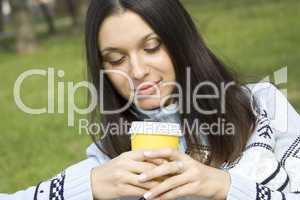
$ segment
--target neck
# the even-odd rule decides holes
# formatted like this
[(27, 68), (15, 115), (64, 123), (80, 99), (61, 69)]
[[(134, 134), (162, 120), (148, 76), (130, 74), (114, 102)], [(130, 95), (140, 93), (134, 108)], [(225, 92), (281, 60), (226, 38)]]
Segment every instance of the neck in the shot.
[[(168, 105), (167, 103), (166, 106), (152, 109), (142, 109), (137, 106), (133, 104), (132, 105), (132, 110), (138, 118), (142, 120), (149, 119), (156, 121), (166, 121), (167, 119), (174, 118), (175, 115), (177, 119), (178, 112), (177, 111), (178, 104), (176, 102), (170, 101)], [(174, 120), (170, 120), (173, 121), (174, 121)], [(176, 121), (177, 123), (177, 120), (175, 120)]]

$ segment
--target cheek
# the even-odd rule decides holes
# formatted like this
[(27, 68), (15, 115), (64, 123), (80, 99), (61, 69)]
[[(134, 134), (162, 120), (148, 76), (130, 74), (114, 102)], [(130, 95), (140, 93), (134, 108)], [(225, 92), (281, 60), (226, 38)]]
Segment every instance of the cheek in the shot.
[(165, 78), (169, 81), (175, 81), (175, 70), (172, 62), (168, 54), (164, 51), (163, 51), (156, 57), (155, 62), (155, 66), (157, 71), (161, 71), (160, 72), (163, 76)]
[(175, 76), (175, 70), (173, 65), (171, 61), (169, 60), (168, 59), (165, 63), (165, 65), (163, 65), (162, 69), (165, 75), (166, 75), (171, 78), (171, 77), (174, 78)]
[(108, 75), (109, 80), (111, 81), (114, 87), (118, 92), (120, 95), (126, 98), (128, 98), (130, 94), (130, 85), (128, 81), (128, 79), (123, 76), (119, 75)]

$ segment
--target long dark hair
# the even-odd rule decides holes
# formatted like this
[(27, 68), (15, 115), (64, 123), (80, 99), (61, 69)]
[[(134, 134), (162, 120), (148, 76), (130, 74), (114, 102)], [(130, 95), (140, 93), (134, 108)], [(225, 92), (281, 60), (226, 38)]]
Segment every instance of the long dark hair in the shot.
[[(91, 0), (86, 19), (86, 49), (89, 79), (96, 87), (99, 93), (104, 90), (103, 107), (108, 110), (119, 109), (128, 102), (119, 95), (107, 77), (105, 75), (103, 86), (99, 82), (99, 71), (103, 70), (102, 65), (102, 58), (98, 46), (98, 33), (102, 23), (105, 18), (116, 13), (128, 10), (137, 14), (143, 18), (148, 24), (160, 37), (167, 49), (175, 68), (176, 80), (183, 88), (183, 109), (187, 108), (187, 98), (192, 99), (192, 93), (188, 93), (186, 89), (187, 82), (186, 77), (187, 68), (190, 67), (191, 71), (191, 78), (190, 83), (192, 91), (200, 83), (204, 81), (209, 81), (220, 88), (222, 83), (226, 84), (232, 82), (236, 82), (226, 90), (226, 113), (221, 113), (220, 99), (198, 99), (197, 102), (203, 109), (218, 109), (217, 114), (206, 115), (196, 111), (193, 106), (188, 114), (185, 109), (181, 116), (181, 121), (185, 120), (192, 124), (194, 120), (199, 120), (199, 123), (206, 123), (210, 124), (215, 123), (221, 118), (235, 125), (235, 132), (231, 135), (217, 135), (209, 134), (208, 137), (211, 155), (211, 163), (221, 164), (225, 161), (231, 162), (238, 158), (245, 147), (254, 127), (256, 117), (251, 108), (251, 100), (241, 87), (242, 85), (216, 56), (212, 52), (205, 44), (190, 16), (179, 0)], [(100, 150), (112, 158), (117, 156), (126, 151), (130, 151), (130, 138), (128, 134), (117, 135), (109, 134), (100, 140), (101, 135), (91, 134), (94, 141)], [(119, 119), (123, 118), (129, 121), (138, 120), (132, 113), (127, 110), (118, 114), (101, 114), (97, 108), (91, 115), (92, 122), (101, 122), (103, 127), (107, 127), (110, 122), (120, 123)], [(197, 133), (184, 134), (189, 149), (200, 146), (198, 131)], [(198, 90), (198, 94), (212, 94), (213, 91), (208, 87), (202, 87)]]

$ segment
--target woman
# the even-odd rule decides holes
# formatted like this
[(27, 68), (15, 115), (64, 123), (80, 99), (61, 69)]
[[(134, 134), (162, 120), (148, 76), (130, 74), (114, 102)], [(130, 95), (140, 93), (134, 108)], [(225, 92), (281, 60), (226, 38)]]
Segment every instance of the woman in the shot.
[[(300, 142), (299, 127), (300, 118), (281, 93), (273, 85), (265, 83), (249, 85), (241, 85), (226, 69), (220, 60), (208, 49), (199, 35), (189, 15), (178, 0), (91, 0), (86, 21), (86, 41), (88, 68), (90, 81), (96, 86), (99, 98), (103, 97), (103, 101), (97, 106), (105, 108), (100, 110), (102, 126), (107, 127), (112, 123), (118, 123), (123, 130), (114, 135), (111, 130), (103, 136), (92, 134), (94, 142), (87, 150), (87, 159), (70, 167), (50, 180), (42, 182), (36, 186), (14, 194), (0, 196), (0, 199), (109, 199), (122, 198), (136, 199), (142, 196), (147, 199), (172, 199), (189, 197), (199, 199), (299, 199), (300, 177), (297, 172), (296, 167), (300, 160), (298, 155)], [(163, 121), (180, 123), (184, 129), (184, 137), (180, 138), (181, 145), (179, 151), (168, 149), (131, 151), (128, 128), (122, 126), (120, 119), (128, 121), (139, 120)], [(195, 120), (213, 129), (206, 129), (202, 127), (191, 130), (189, 126), (193, 125)], [(284, 117), (288, 113), (288, 125), (286, 131), (281, 131)], [(94, 111), (90, 123), (98, 121), (98, 112)], [(224, 124), (219, 131), (215, 127), (219, 119)], [(161, 183), (155, 178), (168, 175)], [(271, 116), (276, 116), (280, 123), (276, 124)], [(281, 110), (283, 104), (287, 105), (287, 112)], [(232, 125), (230, 131), (226, 133), (226, 125)], [(108, 113), (107, 111), (123, 110), (117, 113)], [(218, 98), (218, 91), (223, 91), (222, 97)], [(191, 100), (200, 94), (202, 98)], [(107, 71), (102, 78), (99, 74)], [(131, 101), (132, 93), (135, 101)]]

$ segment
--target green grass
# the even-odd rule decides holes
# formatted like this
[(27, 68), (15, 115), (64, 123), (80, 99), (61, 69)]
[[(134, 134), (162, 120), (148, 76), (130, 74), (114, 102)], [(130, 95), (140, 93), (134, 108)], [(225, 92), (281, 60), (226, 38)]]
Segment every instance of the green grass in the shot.
[[(0, 50), (0, 105), (1, 120), (0, 125), (1, 129), (0, 138), (0, 192), (11, 192), (37, 183), (54, 175), (67, 166), (85, 158), (85, 149), (91, 142), (87, 135), (80, 135), (76, 122), (74, 127), (67, 127), (67, 120), (66, 115), (58, 114), (45, 114), (32, 116), (24, 113), (17, 108), (13, 98), (13, 88), (15, 80), (23, 71), (35, 68), (44, 69), (51, 67), (65, 70), (65, 77), (61, 79), (56, 78), (56, 82), (61, 81), (65, 82), (73, 80), (77, 82), (85, 78), (85, 65), (84, 60), (83, 37), (71, 35), (67, 33), (50, 38), (42, 37), (39, 52), (33, 55), (16, 56), (13, 52)], [(248, 81), (257, 81), (283, 66), (288, 66), (288, 83), (289, 99), (300, 112), (300, 95), (298, 81), (300, 70), (299, 66), (300, 60), (298, 47), (300, 43), (300, 12), (300, 4), (298, 0), (287, 0), (283, 1), (275, 0), (256, 1), (245, 0), (225, 1), (217, 0), (213, 1), (205, 0), (183, 0), (196, 22), (198, 27), (209, 47), (244, 78)], [(27, 105), (37, 107), (47, 105), (47, 83), (45, 77), (34, 77), (25, 81), (22, 92), (22, 97)], [(85, 92), (79, 91), (76, 100), (80, 106), (85, 104)], [(76, 116), (77, 120), (81, 116)]]
[(184, 0), (188, 9), (192, 14), (201, 33), (210, 48), (230, 66), (240, 74), (243, 79), (249, 82), (258, 81), (266, 76), (270, 76), (271, 80), (274, 72), (284, 66), (288, 66), (288, 81), (287, 85), (280, 85), (280, 89), (287, 86), (290, 100), (300, 111), (300, 95), (298, 78), (300, 74), (300, 60), (299, 56), (300, 32), (300, 21), (298, 20), (300, 7), (300, 2), (296, 0), (278, 1), (280, 0), (257, 0), (253, 1), (247, 0), (218, 0), (214, 1), (204, 0)]
[[(68, 34), (50, 38), (41, 42), (39, 52), (33, 55), (27, 55), (17, 56), (12, 53), (1, 52), (0, 60), (1, 64), (0, 72), (1, 76), (0, 92), (1, 111), (0, 158), (0, 192), (12, 192), (17, 189), (36, 184), (40, 180), (47, 179), (57, 173), (65, 167), (80, 160), (85, 158), (85, 150), (90, 142), (90, 138), (86, 134), (79, 135), (78, 127), (67, 127), (67, 120), (66, 115), (56, 114), (29, 115), (18, 109), (14, 101), (13, 94), (14, 83), (18, 76), (24, 71), (30, 69), (45, 69), (49, 67), (65, 70), (65, 77), (61, 79), (56, 78), (56, 88), (58, 80), (65, 83), (73, 80), (77, 82), (84, 79), (85, 75), (85, 71), (83, 41), (82, 37), (74, 36)], [(39, 108), (47, 105), (47, 81), (46, 77), (33, 77), (25, 80), (22, 89), (22, 98), (26, 104), (36, 108)], [(80, 107), (85, 104), (85, 94), (81, 89), (76, 96), (76, 101)]]

